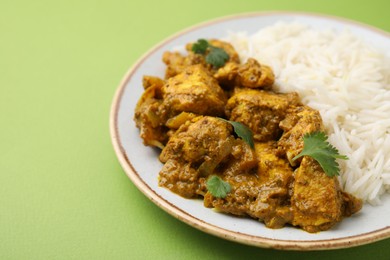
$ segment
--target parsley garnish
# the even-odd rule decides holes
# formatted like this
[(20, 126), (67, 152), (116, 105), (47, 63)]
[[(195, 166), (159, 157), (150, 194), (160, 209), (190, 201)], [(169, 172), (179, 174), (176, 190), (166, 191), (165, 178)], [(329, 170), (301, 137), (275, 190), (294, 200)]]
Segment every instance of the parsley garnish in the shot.
[(224, 181), (219, 177), (215, 175), (213, 175), (207, 180), (206, 185), (207, 189), (214, 197), (219, 198), (225, 198), (228, 192), (229, 193), (231, 191), (231, 187), (229, 183)]
[(229, 56), (224, 49), (220, 48), (212, 47), (211, 51), (210, 52), (206, 57), (206, 62), (213, 65), (214, 67), (218, 68), (224, 66), (225, 63), (229, 60)]
[(192, 47), (192, 51), (198, 54), (206, 54), (207, 48), (208, 50), (209, 45), (208, 41), (204, 39), (200, 39), (195, 43), (194, 43)]
[(233, 127), (234, 131), (239, 138), (240, 138), (248, 144), (249, 144), (252, 149), (254, 148), (253, 134), (251, 130), (240, 122), (232, 121), (221, 118), (218, 118), (226, 122), (231, 124)]
[(198, 54), (201, 54), (206, 55), (205, 58), (207, 63), (212, 65), (216, 68), (222, 67), (229, 59), (229, 55), (224, 49), (210, 45), (207, 40), (203, 39), (199, 39), (196, 43), (194, 43), (192, 47), (192, 51)]
[(327, 176), (331, 177), (339, 175), (340, 170), (339, 165), (335, 159), (342, 159), (347, 161), (348, 157), (344, 155), (340, 155), (338, 150), (333, 146), (327, 142), (327, 137), (325, 133), (317, 131), (319, 132), (308, 133), (303, 136), (304, 146), (303, 151), (292, 159), (295, 160), (302, 156), (309, 156), (316, 160), (320, 165), (324, 171)]

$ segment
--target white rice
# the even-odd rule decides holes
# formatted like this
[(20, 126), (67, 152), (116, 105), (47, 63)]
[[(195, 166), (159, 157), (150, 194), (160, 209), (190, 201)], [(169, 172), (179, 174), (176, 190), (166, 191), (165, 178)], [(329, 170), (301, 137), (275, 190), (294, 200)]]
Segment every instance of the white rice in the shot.
[(290, 92), (295, 91), (299, 93), (304, 103), (320, 111), (329, 136), (329, 140), (341, 153), (348, 156), (350, 160), (339, 160), (342, 172), (340, 178), (340, 182), (344, 190), (374, 205), (380, 203), (380, 196), (390, 191), (390, 58), (348, 31), (336, 32), (330, 29), (320, 31), (298, 23), (280, 23), (264, 28), (252, 35), (244, 33), (231, 33), (227, 39), (235, 47), (243, 61), (250, 57), (256, 58), (262, 63), (270, 65), (273, 69), (276, 77), (275, 88), (281, 92)]

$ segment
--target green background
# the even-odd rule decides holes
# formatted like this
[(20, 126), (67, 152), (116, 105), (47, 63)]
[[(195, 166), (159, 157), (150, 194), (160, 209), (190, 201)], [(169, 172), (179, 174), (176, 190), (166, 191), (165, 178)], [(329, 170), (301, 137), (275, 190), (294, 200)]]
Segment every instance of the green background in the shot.
[(0, 0), (0, 226), (0, 259), (271, 259), (390, 259), (390, 239), (367, 245), (348, 249), (319, 252), (289, 252), (257, 248), (226, 241), (199, 231), (175, 219), (156, 206), (139, 191), (125, 175), (118, 162), (111, 144), (109, 132), (109, 110), (114, 93), (125, 72), (140, 56), (157, 43), (179, 30), (206, 20), (235, 13), (272, 10), (291, 10), (315, 12), (335, 15), (357, 20), (390, 32), (389, 0), (355, 1), (299, 1), (255, 0), (239, 1), (217, 0), (177, 1), (122, 1), (118, 0), (102, 1), (36, 1)]

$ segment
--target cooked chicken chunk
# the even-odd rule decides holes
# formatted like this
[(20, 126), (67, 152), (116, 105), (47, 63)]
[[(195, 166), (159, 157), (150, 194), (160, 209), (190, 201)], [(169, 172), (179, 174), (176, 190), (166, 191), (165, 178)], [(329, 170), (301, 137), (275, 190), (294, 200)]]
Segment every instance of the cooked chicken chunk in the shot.
[(223, 116), (226, 99), (226, 95), (217, 82), (203, 66), (199, 65), (194, 65), (185, 68), (183, 72), (165, 81), (156, 77), (144, 76), (143, 83), (145, 90), (136, 107), (135, 118), (136, 125), (140, 130), (140, 135), (146, 145), (156, 146), (162, 149), (172, 132), (168, 129), (177, 129), (184, 122), (188, 119), (194, 118), (197, 115), (202, 115)]
[(324, 131), (324, 127), (319, 112), (306, 106), (290, 107), (285, 119), (279, 123), (284, 132), (278, 143), (279, 147), (283, 152), (292, 166), (299, 166), (294, 175), (294, 186), (292, 194), (291, 203), (294, 218), (291, 224), (300, 226), (308, 232), (315, 232), (329, 229), (344, 217), (359, 211), (362, 206), (362, 202), (351, 195), (344, 195), (336, 177), (328, 177), (324, 172), (320, 165), (311, 157), (305, 156), (301, 160), (293, 161), (292, 159), (302, 151), (303, 147), (303, 136), (307, 133), (318, 131)]
[(231, 88), (235, 86), (240, 84), (236, 84), (236, 80), (238, 77), (238, 71), (240, 67), (240, 64), (235, 62), (227, 62), (224, 66), (218, 69), (213, 75), (223, 87), (227, 88), (227, 87)]
[(291, 200), (291, 205), (294, 217), (291, 224), (300, 226), (305, 230), (309, 232), (316, 232), (329, 229), (338, 222), (341, 221), (344, 216), (348, 216), (360, 210), (362, 206), (362, 202), (351, 195), (345, 196), (341, 191), (340, 186), (336, 177), (330, 177), (326, 176), (322, 168), (315, 160), (310, 157), (304, 156), (301, 163), (294, 176), (295, 180), (294, 184), (293, 193)]
[(221, 84), (229, 86), (240, 86), (250, 88), (256, 88), (269, 89), (274, 82), (274, 76), (273, 72), (269, 66), (264, 65), (260, 65), (260, 63), (254, 59), (249, 58), (246, 63), (241, 65), (237, 63), (231, 62), (227, 63), (214, 74), (214, 76)]
[(293, 161), (293, 158), (299, 154), (302, 151), (304, 143), (303, 142), (303, 136), (308, 133), (311, 133), (317, 131), (324, 131), (324, 128), (321, 116), (319, 112), (307, 106), (298, 106), (296, 107), (290, 107), (287, 112), (285, 119), (280, 122), (279, 126), (284, 132), (280, 139), (278, 143), (281, 149), (286, 156), (292, 166), (297, 165), (301, 159), (296, 160), (298, 161)]
[[(217, 167), (221, 167), (225, 159), (237, 157), (241, 161), (245, 151), (252, 150), (239, 146), (249, 146), (240, 140), (236, 140), (232, 134), (232, 126), (228, 123), (217, 118), (206, 116), (200, 116), (184, 123), (169, 140), (167, 144), (160, 154), (160, 161), (165, 163), (159, 175), (159, 185), (166, 187), (184, 197), (194, 197), (205, 192), (204, 182), (206, 177), (215, 172)], [(256, 164), (255, 155), (247, 156), (253, 161), (252, 165)], [(245, 168), (245, 164), (241, 162), (241, 168)]]
[(174, 117), (168, 119), (165, 125), (169, 128), (172, 129), (176, 130), (182, 125), (188, 121), (189, 121), (199, 116), (199, 115), (193, 113), (187, 112), (181, 112), (180, 114)]
[[(230, 43), (223, 41), (215, 39), (211, 39), (207, 41), (209, 42), (208, 43), (214, 47), (220, 48), (224, 50), (229, 56), (229, 60), (227, 61), (231, 62), (240, 63), (240, 59), (238, 54), (234, 48)], [(192, 51), (192, 49), (193, 43), (190, 43), (186, 45), (186, 49), (190, 54)]]
[(260, 65), (260, 63), (254, 59), (250, 58), (246, 63), (239, 68), (238, 73), (238, 81), (241, 86), (250, 88), (271, 87), (274, 82), (274, 76), (273, 72), (269, 66), (264, 65)]
[(161, 109), (161, 115), (167, 120), (172, 117), (177, 115), (181, 112), (189, 112), (201, 115), (222, 116), (224, 115), (224, 107), (226, 102), (226, 98), (225, 94), (216, 81), (202, 65), (194, 65), (189, 67), (188, 67), (181, 73), (167, 80), (162, 89), (163, 93), (163, 101)]
[[(192, 120), (184, 123), (170, 139), (166, 146), (162, 151), (159, 158), (160, 158), (161, 162), (165, 162), (169, 159), (182, 159), (188, 162), (199, 164), (199, 162), (212, 161), (226, 153), (221, 151), (226, 149), (230, 154), (234, 138), (232, 134), (232, 127), (227, 123), (217, 118), (206, 116), (198, 116)], [(213, 163), (217, 164), (221, 161), (219, 160)]]
[(204, 66), (206, 68), (210, 67), (209, 66), (202, 55), (191, 52), (189, 52), (187, 56), (185, 56), (178, 52), (165, 52), (163, 55), (163, 62), (167, 65), (165, 74), (165, 78), (167, 79), (181, 73), (188, 67), (193, 65), (200, 64)]
[[(204, 55), (195, 53), (192, 50), (193, 43), (186, 44), (187, 55), (183, 55), (178, 52), (165, 52), (163, 55), (163, 62), (167, 65), (165, 78), (170, 78), (182, 72), (189, 66), (199, 64), (203, 65), (206, 69), (213, 73), (214, 73), (215, 68), (211, 65), (206, 62)], [(240, 63), (238, 54), (230, 43), (225, 42), (218, 40), (213, 39), (208, 41), (212, 46), (224, 49), (229, 56), (228, 62)]]
[(216, 173), (232, 177), (248, 172), (256, 167), (258, 162), (256, 156), (255, 152), (246, 142), (241, 139), (236, 139), (234, 145), (233, 145), (231, 154), (227, 160), (223, 167), (219, 167), (219, 171)]
[[(165, 82), (164, 80), (158, 77), (145, 75), (143, 78), (143, 85), (144, 89), (146, 89), (150, 87), (154, 87), (159, 90), (161, 90)], [(158, 98), (161, 98), (161, 94), (160, 97)]]
[(166, 127), (164, 126), (164, 122), (161, 118), (159, 112), (160, 107), (162, 103), (161, 89), (162, 85), (162, 80), (156, 79), (158, 78), (144, 77), (144, 86), (145, 90), (141, 97), (136, 106), (134, 118), (137, 127), (140, 128), (140, 137), (142, 138), (145, 145), (155, 146), (162, 149), (164, 145), (168, 140), (167, 131)]
[(240, 91), (239, 91), (228, 100), (226, 107), (226, 114), (230, 120), (240, 122), (249, 127), (253, 132), (255, 140), (265, 142), (263, 141), (275, 140), (283, 133), (279, 126), (280, 121), (284, 119), (288, 106), (299, 103), (299, 98), (296, 93), (282, 94), (277, 94), (273, 92), (250, 89), (245, 89)]
[(279, 228), (292, 221), (292, 214), (289, 205), (289, 188), (292, 181), (293, 170), (289, 165), (287, 161), (278, 157), (275, 142), (270, 142), (266, 143), (256, 143), (255, 149), (258, 160), (257, 170), (253, 172), (249, 171), (243, 171), (237, 175), (231, 175), (223, 174), (224, 178), (232, 187), (232, 191), (224, 198), (215, 198), (208, 192), (203, 200), (206, 207), (213, 207), (220, 211), (237, 215), (248, 215), (252, 217), (264, 221), (267, 227), (275, 228)]

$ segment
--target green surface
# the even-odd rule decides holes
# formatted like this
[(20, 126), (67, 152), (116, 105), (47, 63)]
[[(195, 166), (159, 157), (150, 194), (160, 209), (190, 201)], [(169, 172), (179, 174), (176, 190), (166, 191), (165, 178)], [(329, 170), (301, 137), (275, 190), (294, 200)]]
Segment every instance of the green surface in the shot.
[(349, 249), (320, 252), (288, 252), (257, 248), (234, 243), (201, 232), (175, 219), (149, 201), (128, 179), (119, 165), (110, 141), (108, 121), (112, 97), (122, 77), (130, 66), (145, 52), (158, 42), (175, 32), (202, 21), (234, 13), (270, 10), (290, 10), (309, 11), (335, 15), (357, 20), (390, 31), (390, 22), (388, 12), (390, 5), (388, 0), (354, 1), (265, 1), (261, 0), (241, 1), (216, 0), (180, 1), (117, 1), (22, 1), (0, 0), (0, 162), (0, 259), (271, 259), (390, 259), (390, 239), (367, 245)]

